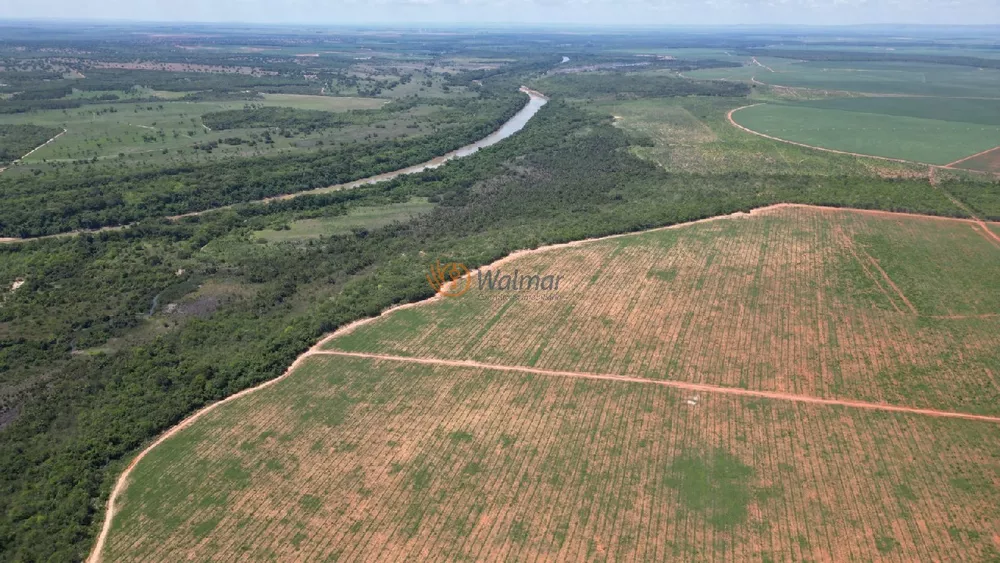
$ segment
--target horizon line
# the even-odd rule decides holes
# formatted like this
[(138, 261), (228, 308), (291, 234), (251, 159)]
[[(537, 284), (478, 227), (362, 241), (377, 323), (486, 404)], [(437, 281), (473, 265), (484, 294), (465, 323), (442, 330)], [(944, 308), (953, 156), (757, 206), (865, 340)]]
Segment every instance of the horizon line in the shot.
[(170, 20), (114, 18), (44, 17), (0, 17), (0, 25), (12, 23), (67, 24), (102, 24), (169, 25), (218, 26), (231, 25), (266, 28), (295, 27), (318, 28), (383, 28), (406, 29), (435, 28), (525, 28), (642, 29), (721, 29), (754, 28), (831, 29), (885, 27), (896, 27), (934, 29), (957, 28), (995, 28), (1000, 30), (1000, 23), (951, 23), (947, 24), (929, 23), (883, 22), (824, 24), (800, 23), (730, 23), (724, 24), (684, 23), (655, 24), (645, 23), (618, 23), (532, 22), (435, 21), (417, 22), (411, 21), (303, 22), (286, 22), (276, 23), (233, 20)]

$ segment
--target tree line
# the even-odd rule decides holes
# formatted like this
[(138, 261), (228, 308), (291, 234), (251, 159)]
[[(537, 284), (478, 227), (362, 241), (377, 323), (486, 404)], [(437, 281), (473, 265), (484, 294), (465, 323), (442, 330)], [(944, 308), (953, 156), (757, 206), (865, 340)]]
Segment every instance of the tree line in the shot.
[(61, 132), (61, 129), (30, 124), (0, 124), (0, 166), (4, 166), (21, 157)]
[(312, 153), (236, 158), (202, 164), (187, 164), (119, 174), (108, 172), (57, 178), (23, 177), (14, 178), (0, 176), (0, 232), (8, 236), (27, 237), (130, 223), (149, 217), (176, 215), (343, 183), (415, 165), (485, 137), (514, 115), (524, 104), (528, 97), (519, 93), (497, 98), (484, 98), (469, 120), (425, 136), (372, 142), (343, 144)]

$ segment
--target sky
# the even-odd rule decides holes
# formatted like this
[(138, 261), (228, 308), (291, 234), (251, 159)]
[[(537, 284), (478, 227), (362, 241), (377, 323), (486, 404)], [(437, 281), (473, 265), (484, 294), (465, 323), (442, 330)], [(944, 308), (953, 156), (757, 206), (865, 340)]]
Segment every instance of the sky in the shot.
[(42, 18), (111, 20), (320, 24), (382, 24), (461, 23), (484, 24), (682, 25), (785, 24), (830, 25), (885, 23), (928, 24), (1000, 24), (1000, 0), (594, 0), (87, 0), (0, 0), (0, 19)]

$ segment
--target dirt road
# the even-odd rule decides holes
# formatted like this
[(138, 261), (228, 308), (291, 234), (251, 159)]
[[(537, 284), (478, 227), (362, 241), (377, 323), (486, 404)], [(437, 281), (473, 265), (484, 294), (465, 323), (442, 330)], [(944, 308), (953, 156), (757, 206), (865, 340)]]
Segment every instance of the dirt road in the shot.
[(689, 391), (741, 396), (813, 404), (922, 415), (946, 418), (954, 418), (995, 423), (1000, 423), (1000, 417), (957, 412), (842, 399), (828, 399), (805, 395), (767, 391), (759, 391), (741, 388), (683, 382), (670, 380), (659, 380), (617, 375), (540, 369), (536, 368), (483, 363), (470, 360), (451, 360), (423, 357), (408, 357), (368, 353), (319, 350), (313, 352), (309, 355), (328, 355), (430, 365), (492, 370), (571, 378), (657, 385)]
[(730, 110), (727, 114), (727, 119), (731, 125), (741, 130), (751, 134), (772, 140), (784, 143), (820, 151), (865, 158), (869, 158), (892, 162), (930, 166), (938, 166), (932, 164), (893, 158), (838, 150), (815, 146), (780, 138), (765, 134), (748, 128), (739, 124), (733, 119), (733, 115), (739, 111), (765, 104), (761, 102), (744, 106)]
[(9, 165), (6, 167), (0, 167), (0, 173), (1, 173), (11, 166), (21, 161), (29, 156), (38, 150), (44, 147), (53, 142), (68, 131), (64, 128), (62, 132), (56, 135), (48, 140), (42, 144), (36, 147), (21, 157), (15, 160)]
[[(611, 374), (597, 374), (548, 370), (526, 367), (485, 364), (468, 360), (447, 360), (432, 358), (418, 358), (322, 350), (325, 344), (379, 318), (404, 309), (423, 306), (444, 299), (441, 294), (450, 288), (446, 284), (437, 295), (422, 301), (398, 305), (387, 309), (377, 316), (358, 320), (342, 327), (326, 336), (297, 358), (281, 376), (242, 391), (196, 412), (160, 436), (134, 458), (119, 477), (108, 499), (102, 528), (87, 563), (99, 563), (112, 525), (117, 499), (127, 485), (133, 469), (151, 450), (193, 423), (206, 414), (222, 405), (273, 385), (286, 378), (308, 358), (319, 355), (353, 357), (437, 365), (447, 365), (480, 369), (490, 369), (555, 376), (659, 385), (692, 391), (733, 395), (824, 405), (970, 420), (979, 422), (1000, 423), (1000, 417), (849, 400), (820, 398), (811, 396), (671, 381), (642, 379)], [(857, 210), (796, 204), (777, 204), (742, 213), (720, 216), (638, 232), (617, 234), (540, 247), (513, 253), (483, 268), (496, 268), (507, 262), (528, 254), (578, 246), (589, 242), (613, 239), (645, 233), (678, 228), (728, 218), (748, 217), (782, 208), (803, 208), (831, 212), (849, 212), (888, 217), (914, 217), (912, 214), (870, 210)], [(924, 218), (942, 221), (957, 221), (975, 224), (974, 220), (931, 216), (919, 216)]]

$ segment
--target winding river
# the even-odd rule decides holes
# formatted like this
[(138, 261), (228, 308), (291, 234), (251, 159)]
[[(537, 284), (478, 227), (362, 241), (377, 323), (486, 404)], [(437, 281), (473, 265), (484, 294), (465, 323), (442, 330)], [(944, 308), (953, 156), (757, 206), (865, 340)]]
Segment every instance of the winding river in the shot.
[[(304, 195), (324, 193), (390, 180), (400, 176), (417, 173), (438, 167), (451, 160), (468, 156), (483, 148), (491, 146), (511, 136), (521, 130), (540, 109), (547, 103), (548, 99), (541, 93), (523, 86), (519, 89), (530, 97), (528, 103), (497, 130), (480, 140), (423, 163), (355, 181), (253, 201), (219, 207), (168, 217), (168, 219), (175, 220), (191, 216), (195, 216), (247, 203), (266, 203), (272, 201), (289, 199)], [(100, 229), (70, 232), (31, 238), (0, 238), (0, 244), (16, 243), (51, 238), (69, 236), (90, 232), (120, 229), (126, 226), (117, 226)]]
[[(303, 195), (316, 194), (352, 188), (393, 179), (400, 176), (417, 173), (427, 170), (437, 168), (451, 160), (468, 156), (483, 148), (491, 146), (511, 136), (522, 129), (530, 120), (547, 102), (548, 98), (539, 92), (522, 86), (519, 91), (528, 94), (529, 100), (527, 104), (497, 130), (480, 140), (450, 152), (426, 162), (378, 175), (340, 184), (268, 198), (257, 202), (264, 202), (294, 198)], [(171, 217), (173, 219), (202, 214), (222, 208), (214, 208), (207, 210)]]

